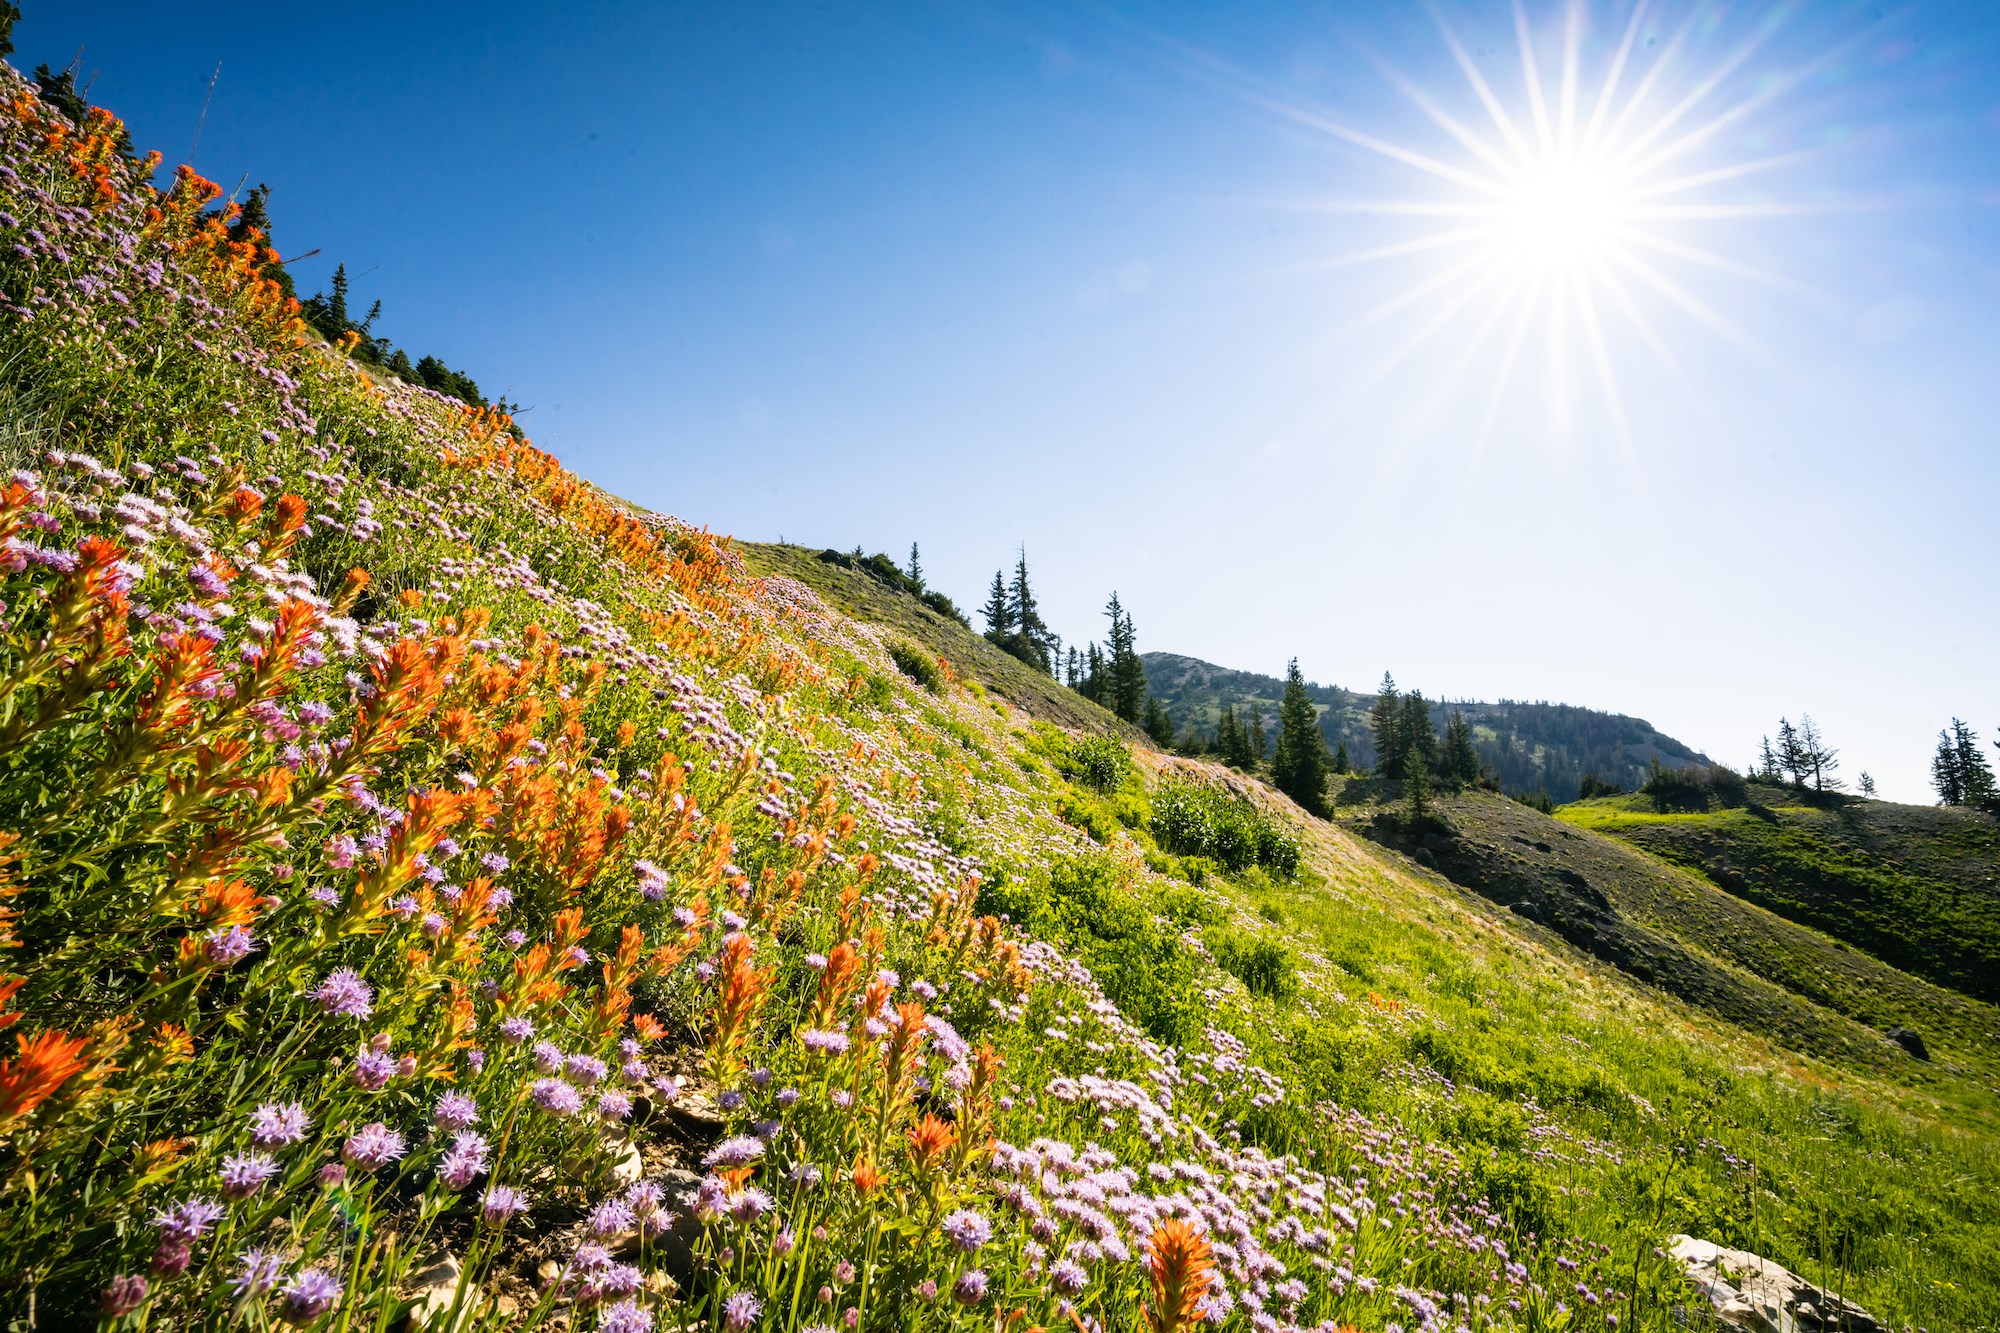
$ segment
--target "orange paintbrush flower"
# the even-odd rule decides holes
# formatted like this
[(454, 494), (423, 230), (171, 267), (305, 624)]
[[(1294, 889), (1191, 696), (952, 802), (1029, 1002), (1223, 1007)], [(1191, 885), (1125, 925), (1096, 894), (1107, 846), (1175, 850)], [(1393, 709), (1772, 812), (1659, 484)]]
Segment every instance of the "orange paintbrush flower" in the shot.
[(1208, 1277), (1212, 1264), (1210, 1247), (1205, 1237), (1184, 1219), (1168, 1217), (1155, 1230), (1148, 1244), (1152, 1300), (1143, 1313), (1151, 1333), (1178, 1333), (1198, 1322), (1200, 1301), (1209, 1288)]
[(5, 1126), (30, 1113), (59, 1089), (62, 1084), (85, 1069), (87, 1062), (79, 1057), (89, 1042), (89, 1037), (71, 1037), (61, 1031), (49, 1031), (35, 1037), (17, 1036), (19, 1055), (15, 1060), (0, 1060), (0, 1126)]

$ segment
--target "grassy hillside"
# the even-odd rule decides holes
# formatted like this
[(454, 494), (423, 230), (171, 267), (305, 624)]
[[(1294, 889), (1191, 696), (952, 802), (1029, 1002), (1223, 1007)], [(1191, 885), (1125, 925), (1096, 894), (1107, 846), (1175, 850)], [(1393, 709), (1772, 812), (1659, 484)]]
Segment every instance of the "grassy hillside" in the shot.
[(1639, 984), (1476, 893), (1297, 810), (1253, 780), (1126, 745), (1099, 714), (991, 658), (959, 626), (776, 548), (741, 548), (604, 496), (482, 410), (367, 374), (312, 336), (266, 276), (272, 257), (223, 233), (213, 186), (186, 172), (163, 192), (118, 155), (116, 122), (69, 123), (0, 71), (0, 437), (17, 469), (0, 492), (0, 958), (0, 1028), (0, 1317), (16, 1328), (373, 1328), (1023, 1331), (1030, 1328), (1681, 1330), (1700, 1300), (1660, 1250), (1680, 1230), (1765, 1253), (1904, 1325), (1990, 1329), (2000, 1304), (2000, 1162), (1981, 1049), (1968, 1036), (1923, 1070), (1800, 1028), (1795, 1049)]
[(1916, 975), (1989, 1003), (2000, 1002), (2000, 821), (1976, 811), (1841, 798), (1815, 805), (1784, 789), (1758, 784), (1748, 807), (1687, 814), (1660, 814), (1641, 796), (1606, 798), (1567, 806), (1558, 812), (1563, 822), (1620, 839), (1697, 873), (1729, 892), (1785, 918), (1814, 928)]
[[(1539, 702), (1432, 701), (1433, 722), (1441, 730), (1450, 708), (1461, 708), (1473, 728), (1473, 743), (1487, 771), (1508, 791), (1547, 792), (1557, 801), (1573, 801), (1586, 774), (1634, 791), (1645, 782), (1653, 761), (1672, 767), (1708, 762), (1707, 757), (1636, 718), (1577, 707)], [(1177, 726), (1212, 733), (1222, 708), (1233, 707), (1243, 714), (1255, 702), (1271, 728), (1285, 686), (1282, 678), (1225, 668), (1174, 653), (1142, 653), (1150, 689), (1162, 698)], [(1356, 767), (1371, 767), (1376, 757), (1368, 720), (1376, 695), (1314, 683), (1308, 687), (1330, 750), (1344, 744)]]

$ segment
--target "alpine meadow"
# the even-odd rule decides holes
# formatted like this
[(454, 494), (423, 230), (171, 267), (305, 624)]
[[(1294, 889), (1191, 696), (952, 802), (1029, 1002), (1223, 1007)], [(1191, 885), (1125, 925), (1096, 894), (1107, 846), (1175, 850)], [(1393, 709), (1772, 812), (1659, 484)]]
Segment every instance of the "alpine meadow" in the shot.
[[(86, 67), (13, 54), (38, 19), (1, 6), (0, 299), (0, 1317), (8, 1329), (886, 1333), (1856, 1333), (2000, 1329), (2000, 825), (1992, 551), (1926, 575), (1969, 625), (1927, 646), (1876, 628), (1875, 573), (1841, 572), (1854, 623), (1815, 619), (1819, 499), (1755, 534), (1690, 527), (1620, 551), (1580, 536), (1560, 569), (1467, 541), (1444, 579), (1430, 562), (1475, 507), (1537, 531), (1575, 518), (1479, 489), (1398, 510), (1357, 463), (1304, 519), (1283, 493), (1247, 447), (1183, 471), (1166, 442), (1106, 483), (1113, 445), (1078, 436), (1035, 465), (993, 446), (935, 498), (943, 443), (866, 461), (858, 435), (783, 457), (682, 432), (664, 470), (588, 479), (534, 440), (555, 416), (467, 328), (509, 324), (468, 294), (456, 320), (424, 315), (327, 219), (319, 269), (274, 247), (293, 227), (285, 190), (171, 163), (95, 97)], [(1068, 14), (1218, 96), (1438, 186), (1296, 207), (1443, 227), (1379, 247), (1432, 257), (1435, 308), (1370, 389), (1440, 412), (1498, 468), (1515, 372), (1568, 402), (1547, 427), (1641, 446), (1643, 390), (1606, 349), (1629, 317), (1693, 385), (1711, 356), (1652, 328), (1642, 296), (1693, 314), (1669, 262), (1744, 268), (1671, 232), (1716, 186), (1782, 169), (1783, 142), (1719, 167), (1690, 155), (1783, 89), (1817, 97), (1889, 39), (1870, 34), (1734, 105), (1654, 103), (1715, 9), (1456, 7), (1426, 30), (1472, 111), (1398, 83), (1468, 163), (1352, 128), (1346, 92), (1315, 108), (1150, 17)], [(1640, 603), (1644, 564), (1708, 586), (1707, 546), (1742, 561), (1771, 638), (1748, 643), (1666, 605), (1617, 620), (1589, 567), (1616, 560)], [(487, 211), (564, 195), (563, 249), (597, 246), (619, 199), (542, 174), (475, 136)], [(1463, 321), (1463, 369), (1505, 358), (1466, 411), (1396, 376)], [(1810, 660), (1896, 650), (1954, 694), (1957, 716), (1879, 665), (1848, 695)], [(1693, 677), (1671, 641), (1726, 661), (1732, 712), (1654, 706)], [(1035, 86), (1072, 87), (1110, 57), (1036, 39)], [(1095, 279), (1111, 312), (1168, 287), (1166, 259)], [(458, 129), (391, 122), (370, 151), (441, 156)], [(670, 413), (686, 388), (628, 368), (635, 412)], [(1636, 625), (1624, 659), (1579, 696), (1593, 641)], [(770, 517), (664, 512), (711, 484)], [(1031, 514), (1058, 491), (1088, 503), (1071, 541)], [(1518, 698), (1522, 674), (1562, 661), (1553, 691), (1607, 707)], [(501, 7), (472, 27), (598, 21)], [(1004, 35), (1030, 19), (984, 8), (948, 20)], [(523, 324), (494, 333), (534, 350), (578, 336)], [(1852, 698), (1896, 708), (1894, 756)], [(1500, 642), (1484, 626), (1546, 607), (1531, 636)], [(1777, 194), (1727, 206), (1806, 226)], [(1532, 116), (1489, 82), (1526, 66)], [(650, 248), (607, 241), (635, 286)], [(1138, 478), (1169, 473), (1198, 522)], [(877, 93), (819, 88), (832, 117)], [(543, 282), (525, 252), (494, 289)], [(872, 158), (843, 191), (891, 190)], [(311, 97), (373, 104), (362, 78)], [(1776, 687), (1745, 662), (1788, 656)]]

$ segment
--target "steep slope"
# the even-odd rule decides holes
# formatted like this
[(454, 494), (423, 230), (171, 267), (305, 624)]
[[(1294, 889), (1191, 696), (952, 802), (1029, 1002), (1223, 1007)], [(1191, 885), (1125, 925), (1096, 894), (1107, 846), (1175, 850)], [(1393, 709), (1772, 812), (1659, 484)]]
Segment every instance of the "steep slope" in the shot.
[[(1001, 678), (954, 629), (676, 521), (607, 499), (489, 413), (365, 374), (300, 327), (255, 245), (226, 235), (209, 184), (186, 172), (164, 193), (119, 156), (116, 122), (69, 123), (0, 70), (0, 434), (19, 469), (0, 490), (0, 928), (0, 1015), (16, 1046), (0, 1063), (0, 1319), (25, 1327), (429, 1327), (929, 1331), (1147, 1325), (1171, 1280), (1206, 1326), (1680, 1330), (1696, 1296), (1661, 1251), (1668, 1234), (1695, 1230), (1811, 1270), (1895, 1324), (1980, 1327), (2000, 1302), (2000, 1181), (1991, 1098), (1946, 1061), (1917, 1085), (1788, 1051), (1627, 981), (1486, 901), (1300, 813), (1255, 782), (1037, 720), (1071, 705), (1026, 680), (1012, 709), (962, 678), (904, 679), (894, 653), (907, 636)], [(1253, 865), (1208, 822), (1166, 820), (1184, 782), (1273, 837)], [(898, 629), (844, 615), (807, 578)]]
[(1869, 1067), (1899, 1066), (1900, 1077), (1921, 1077), (1911, 1058), (1881, 1034), (1896, 1027), (1916, 1030), (1930, 1045), (1932, 1055), (1989, 1081), (2000, 1076), (2000, 1010), (1936, 985), (1728, 893), (1706, 880), (1609, 837), (1550, 818), (1512, 800), (1483, 793), (1442, 798), (1437, 807), (1445, 827), (1412, 837), (1384, 809), (1355, 801), (1359, 827), (1387, 845), (1410, 853), (1439, 872), (1648, 984), (1788, 1046)]
[[(1652, 761), (1671, 767), (1708, 762), (1707, 757), (1636, 718), (1566, 705), (1505, 701), (1497, 703), (1432, 701), (1433, 721), (1441, 728), (1450, 708), (1461, 708), (1474, 727), (1474, 745), (1485, 765), (1507, 791), (1546, 791), (1557, 801), (1574, 800), (1586, 774), (1633, 790), (1645, 782)], [(1256, 702), (1270, 727), (1285, 686), (1281, 678), (1225, 668), (1174, 653), (1143, 653), (1149, 688), (1161, 698), (1178, 727), (1211, 731), (1224, 706), (1243, 712)], [(1314, 683), (1308, 687), (1330, 749), (1344, 744), (1357, 767), (1372, 765), (1375, 750), (1367, 721), (1376, 696)]]
[(1695, 813), (1660, 814), (1642, 797), (1607, 798), (1564, 807), (1557, 816), (1573, 826), (1609, 835), (1700, 874), (1727, 891), (1793, 921), (1812, 927), (1917, 976), (1989, 1003), (2000, 1002), (2000, 821), (1976, 811), (1832, 797), (1813, 803), (1787, 789), (1754, 784), (1748, 807)]

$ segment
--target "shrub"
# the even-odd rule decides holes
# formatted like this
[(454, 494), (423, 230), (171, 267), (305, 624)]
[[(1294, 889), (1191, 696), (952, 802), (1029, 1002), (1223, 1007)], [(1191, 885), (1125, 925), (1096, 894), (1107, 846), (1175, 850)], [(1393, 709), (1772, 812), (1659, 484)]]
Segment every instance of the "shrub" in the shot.
[(1276, 941), (1226, 931), (1206, 938), (1217, 964), (1240, 979), (1253, 995), (1276, 1000), (1288, 997), (1297, 991), (1297, 970), (1288, 950)]
[(1207, 857), (1230, 871), (1240, 871), (1256, 864), (1285, 879), (1295, 875), (1300, 863), (1300, 848), (1294, 836), (1280, 824), (1250, 804), (1204, 784), (1172, 778), (1160, 786), (1153, 798), (1152, 832), (1162, 848), (1177, 855)]
[(1654, 759), (1648, 781), (1641, 790), (1661, 812), (1700, 812), (1715, 807), (1740, 807), (1746, 803), (1748, 795), (1747, 782), (1742, 775), (1723, 765), (1695, 765), (1682, 768), (1667, 768)]
[(943, 677), (937, 662), (921, 648), (902, 640), (891, 640), (887, 646), (889, 654), (900, 671), (933, 694), (943, 694)]
[(1131, 770), (1131, 756), (1126, 746), (1112, 736), (1089, 736), (1068, 741), (1061, 759), (1061, 766), (1064, 773), (1101, 792), (1117, 790)]

